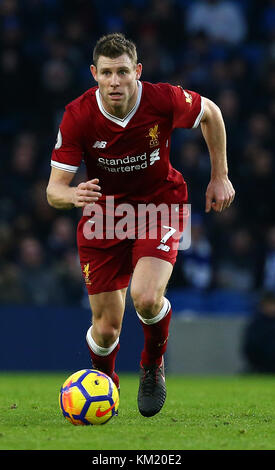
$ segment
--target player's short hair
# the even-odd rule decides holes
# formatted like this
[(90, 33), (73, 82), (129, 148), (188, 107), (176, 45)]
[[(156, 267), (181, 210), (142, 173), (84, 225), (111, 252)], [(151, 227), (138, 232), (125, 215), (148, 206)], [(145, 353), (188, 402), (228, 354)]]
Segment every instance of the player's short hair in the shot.
[(114, 59), (125, 53), (129, 56), (135, 66), (137, 63), (137, 54), (136, 47), (135, 43), (131, 40), (125, 38), (124, 34), (120, 33), (112, 33), (107, 35), (102, 36), (97, 42), (93, 51), (93, 61), (96, 67), (99, 57), (99, 56), (103, 56)]

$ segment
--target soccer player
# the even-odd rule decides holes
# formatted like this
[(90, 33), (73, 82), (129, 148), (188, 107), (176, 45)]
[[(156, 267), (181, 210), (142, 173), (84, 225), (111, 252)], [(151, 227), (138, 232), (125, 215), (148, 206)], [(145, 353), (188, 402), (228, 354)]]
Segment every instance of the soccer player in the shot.
[[(163, 356), (166, 350), (172, 309), (169, 301), (165, 296), (166, 288), (177, 256), (178, 244), (171, 235), (177, 230), (168, 225), (163, 228), (157, 221), (157, 228), (160, 238), (130, 236), (122, 240), (118, 235), (107, 236), (109, 225), (104, 218), (103, 236), (93, 237), (87, 235), (87, 227), (95, 225), (95, 221), (86, 210), (98, 206), (104, 215), (108, 216), (108, 198), (113, 197), (115, 209), (124, 203), (129, 204), (136, 209), (141, 204), (165, 204), (170, 207), (187, 203), (187, 187), (182, 175), (172, 167), (169, 158), (171, 134), (174, 128), (196, 128), (199, 124), (209, 150), (211, 165), (210, 181), (206, 191), (206, 212), (213, 210), (219, 212), (228, 207), (234, 199), (234, 190), (228, 176), (225, 127), (220, 110), (211, 100), (201, 97), (198, 93), (165, 83), (154, 84), (140, 81), (142, 64), (138, 63), (135, 44), (119, 32), (101, 37), (94, 48), (91, 74), (98, 84), (67, 105), (59, 130), (51, 161), (51, 173), (47, 189), (48, 204), (58, 209), (83, 208), (83, 215), (78, 223), (77, 238), (80, 261), (86, 284), (92, 312), (92, 325), (88, 330), (86, 338), (94, 368), (107, 373), (119, 388), (119, 378), (115, 370), (115, 359), (120, 346), (119, 339), (124, 314), (126, 293), (131, 278), (131, 296), (144, 333), (144, 348), (141, 353), (138, 404), (141, 415), (149, 417), (159, 412), (165, 402), (166, 392)], [(87, 180), (75, 186), (70, 183), (83, 160), (87, 169)], [(183, 213), (179, 209), (179, 218), (183, 223)]]

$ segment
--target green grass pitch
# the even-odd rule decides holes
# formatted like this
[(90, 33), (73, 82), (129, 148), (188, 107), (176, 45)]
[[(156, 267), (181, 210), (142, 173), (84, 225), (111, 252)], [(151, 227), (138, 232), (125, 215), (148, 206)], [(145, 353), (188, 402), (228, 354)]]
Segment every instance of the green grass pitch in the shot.
[(138, 375), (121, 374), (121, 394), (119, 415), (103, 426), (74, 426), (64, 419), (59, 409), (58, 399), (59, 389), (71, 371), (67, 373), (44, 374), (40, 373), (0, 373), (0, 450), (165, 450), (275, 450), (275, 377), (260, 376), (207, 377), (167, 376), (167, 400), (161, 412), (153, 418), (145, 418), (140, 415), (137, 408)]

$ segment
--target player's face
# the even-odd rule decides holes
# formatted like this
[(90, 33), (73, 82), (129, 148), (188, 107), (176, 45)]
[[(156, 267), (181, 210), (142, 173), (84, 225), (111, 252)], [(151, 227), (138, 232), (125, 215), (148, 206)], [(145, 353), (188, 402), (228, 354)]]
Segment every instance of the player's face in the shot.
[(97, 66), (91, 65), (91, 72), (94, 78), (98, 83), (99, 88), (104, 107), (107, 112), (119, 117), (124, 117), (132, 108), (135, 104), (138, 92), (137, 81), (141, 75), (142, 68), (141, 64), (134, 64), (128, 54), (124, 53), (124, 54), (114, 59), (109, 58), (101, 55), (98, 60)]

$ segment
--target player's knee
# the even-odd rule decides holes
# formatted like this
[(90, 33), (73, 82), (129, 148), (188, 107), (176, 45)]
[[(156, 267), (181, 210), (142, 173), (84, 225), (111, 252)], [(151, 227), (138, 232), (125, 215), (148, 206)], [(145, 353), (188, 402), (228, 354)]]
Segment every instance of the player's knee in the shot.
[(100, 339), (100, 346), (108, 348), (109, 347), (116, 341), (119, 336), (120, 332), (120, 329), (118, 325), (115, 325), (109, 324), (105, 322), (96, 322), (92, 324), (96, 332), (96, 334)]
[(160, 304), (160, 299), (157, 293), (155, 292), (135, 292), (133, 289), (132, 293), (132, 297), (134, 305), (136, 310), (142, 317), (146, 318), (150, 318), (154, 316), (158, 313)]

